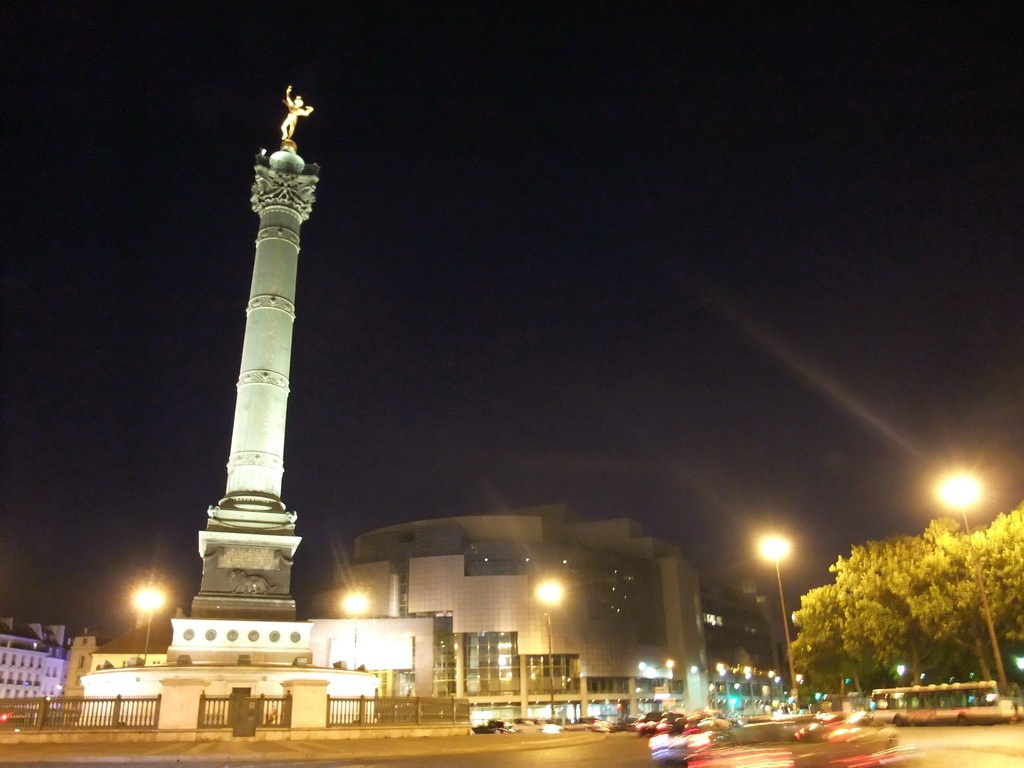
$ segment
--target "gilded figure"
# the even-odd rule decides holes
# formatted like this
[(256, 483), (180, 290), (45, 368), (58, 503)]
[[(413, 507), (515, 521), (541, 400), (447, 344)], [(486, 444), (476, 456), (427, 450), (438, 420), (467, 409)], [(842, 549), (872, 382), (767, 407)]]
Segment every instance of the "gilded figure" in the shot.
[(282, 136), (282, 140), (291, 140), (294, 132), (298, 117), (310, 115), (315, 109), (311, 106), (305, 105), (301, 96), (297, 94), (293, 99), (291, 95), (292, 87), (290, 84), (286, 90), (286, 95), (283, 102), (287, 107), (289, 113), (281, 125)]

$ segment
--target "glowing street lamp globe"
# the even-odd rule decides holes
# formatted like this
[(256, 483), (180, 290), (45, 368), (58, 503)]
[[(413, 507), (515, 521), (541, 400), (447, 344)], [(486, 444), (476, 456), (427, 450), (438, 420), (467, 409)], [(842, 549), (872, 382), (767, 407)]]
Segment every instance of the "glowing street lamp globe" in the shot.
[(760, 547), (761, 554), (768, 559), (777, 561), (787, 556), (790, 551), (790, 543), (785, 539), (778, 537), (769, 537), (762, 540)]
[(968, 475), (959, 475), (948, 479), (939, 486), (939, 496), (945, 504), (962, 510), (966, 507), (976, 502), (980, 496), (980, 486), (978, 482)]
[(354, 616), (359, 616), (366, 612), (369, 606), (369, 602), (367, 597), (360, 593), (346, 595), (343, 602), (343, 607), (346, 614)]
[(537, 597), (543, 602), (547, 604), (556, 604), (560, 602), (563, 594), (563, 590), (560, 584), (556, 582), (546, 582), (537, 587)]
[(164, 595), (158, 590), (151, 588), (144, 588), (137, 591), (134, 599), (135, 605), (139, 610), (147, 612), (152, 612), (160, 608), (164, 602)]

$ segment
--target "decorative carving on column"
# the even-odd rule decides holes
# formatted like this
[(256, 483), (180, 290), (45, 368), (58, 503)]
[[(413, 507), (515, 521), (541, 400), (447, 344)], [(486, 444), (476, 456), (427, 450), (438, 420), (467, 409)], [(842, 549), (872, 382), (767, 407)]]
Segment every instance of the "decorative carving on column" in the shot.
[(297, 248), (299, 247), (299, 237), (297, 233), (292, 230), (285, 227), (277, 226), (272, 227), (266, 227), (260, 230), (255, 241), (258, 246), (261, 241), (276, 239), (283, 240), (292, 244)]
[(278, 387), (289, 393), (289, 383), (288, 378), (276, 372), (265, 370), (251, 370), (240, 375), (238, 382), (239, 387), (248, 384), (266, 384)]
[[(284, 208), (298, 216), (300, 223), (308, 219), (315, 201), (315, 189), (318, 178), (314, 175), (280, 173), (257, 163), (255, 180), (252, 186), (251, 202), (253, 210), (261, 216), (268, 210), (274, 208)], [(258, 161), (266, 161), (262, 156), (258, 156)]]
[(243, 466), (250, 466), (269, 467), (278, 469), (283, 468), (283, 460), (278, 456), (268, 453), (253, 451), (234, 453), (229, 459), (227, 465), (229, 469), (234, 467)]
[(294, 305), (288, 300), (276, 295), (261, 295), (253, 298), (249, 301), (246, 310), (247, 314), (256, 309), (263, 309), (265, 308), (279, 310), (291, 316), (294, 321), (295, 313)]

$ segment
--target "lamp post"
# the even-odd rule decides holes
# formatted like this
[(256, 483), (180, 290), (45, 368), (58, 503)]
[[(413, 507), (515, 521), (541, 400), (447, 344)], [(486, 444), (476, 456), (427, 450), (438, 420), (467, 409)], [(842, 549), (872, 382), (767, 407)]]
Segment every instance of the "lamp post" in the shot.
[(974, 479), (966, 475), (957, 475), (946, 480), (939, 488), (939, 496), (947, 505), (959, 508), (970, 548), (982, 610), (995, 658), (999, 683), (1004, 689), (1008, 684), (992, 616), (983, 573), (977, 551), (974, 544), (966, 512), (966, 507), (976, 502), (980, 496), (980, 487)]
[(146, 637), (144, 646), (143, 667), (148, 663), (148, 650), (150, 639), (153, 612), (162, 606), (164, 601), (164, 595), (158, 590), (151, 587), (146, 587), (137, 591), (135, 595), (135, 606), (141, 611), (147, 613), (147, 622)]
[[(548, 644), (549, 679), (550, 687), (550, 717), (552, 724), (555, 719), (555, 697), (552, 628), (550, 614), (550, 610), (545, 610), (544, 614), (546, 623)], [(556, 605), (561, 601), (563, 589), (558, 582), (546, 582), (537, 587), (537, 596), (547, 607)]]
[(777, 578), (786, 644), (786, 651), (790, 675), (791, 687), (791, 695), (794, 701), (794, 707), (799, 711), (799, 691), (797, 679), (795, 672), (789, 628), (789, 618), (786, 612), (779, 560), (790, 552), (790, 545), (787, 540), (777, 537), (768, 537), (761, 542), (761, 554), (774, 562)]
[(351, 593), (344, 598), (343, 605), (345, 613), (353, 617), (354, 621), (353, 628), (353, 663), (352, 668), (357, 670), (358, 664), (358, 618), (367, 611), (369, 604), (368, 598), (363, 593)]

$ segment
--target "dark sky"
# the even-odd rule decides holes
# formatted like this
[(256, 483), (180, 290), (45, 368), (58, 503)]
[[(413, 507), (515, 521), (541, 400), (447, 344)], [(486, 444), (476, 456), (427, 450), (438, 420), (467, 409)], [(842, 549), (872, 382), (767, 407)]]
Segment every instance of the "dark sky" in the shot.
[(783, 565), (790, 600), (828, 579), (827, 566), (858, 542), (920, 531), (940, 511), (931, 492), (938, 475), (964, 465), (984, 477), (986, 496), (974, 519), (983, 524), (1024, 499), (1024, 344), (1021, 340), (1021, 289), (1024, 284), (1024, 10), (1016, 3), (807, 3), (545, 3), (209, 3), (204, 7), (146, 1), (134, 12), (96, 4), (18, 3), (4, 28), (5, 86), (0, 615), (118, 632), (128, 626), (130, 585), (152, 571), (186, 607), (200, 584), (197, 532), (223, 491), (257, 220), (249, 205), (252, 156), (276, 147), (287, 83), (317, 110), (295, 132), (302, 156), (323, 166), (316, 205), (302, 235), (283, 494), (303, 536), (293, 584), (301, 618), (357, 534), (390, 523), (564, 501), (586, 519), (633, 516), (653, 535), (676, 544), (711, 583), (775, 576), (753, 551), (754, 535), (773, 526), (792, 535), (799, 554)]

